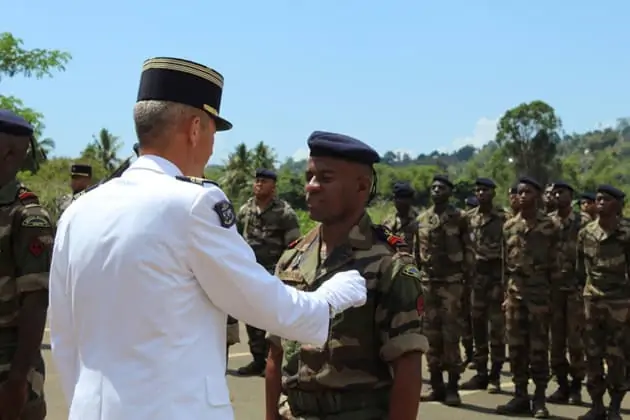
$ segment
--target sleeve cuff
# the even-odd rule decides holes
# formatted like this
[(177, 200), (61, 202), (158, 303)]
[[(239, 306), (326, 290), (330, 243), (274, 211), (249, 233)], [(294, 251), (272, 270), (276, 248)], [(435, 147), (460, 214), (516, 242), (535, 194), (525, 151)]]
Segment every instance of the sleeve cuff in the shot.
[(390, 363), (407, 353), (412, 352), (419, 351), (425, 354), (429, 348), (428, 340), (424, 335), (416, 333), (411, 333), (394, 337), (386, 342), (380, 349), (380, 356), (385, 362)]

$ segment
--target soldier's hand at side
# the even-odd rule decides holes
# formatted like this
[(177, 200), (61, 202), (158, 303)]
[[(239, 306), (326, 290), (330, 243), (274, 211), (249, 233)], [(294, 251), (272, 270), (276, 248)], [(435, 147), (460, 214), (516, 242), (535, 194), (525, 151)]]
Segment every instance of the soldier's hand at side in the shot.
[(8, 380), (1, 384), (0, 385), (0, 420), (19, 420), (21, 414), (26, 404), (28, 395), (28, 386), (27, 382)]
[(324, 283), (314, 292), (322, 296), (330, 305), (334, 313), (340, 313), (351, 307), (358, 307), (364, 305), (367, 299), (367, 291), (365, 279), (361, 276), (357, 270), (352, 270), (344, 272), (337, 273)]

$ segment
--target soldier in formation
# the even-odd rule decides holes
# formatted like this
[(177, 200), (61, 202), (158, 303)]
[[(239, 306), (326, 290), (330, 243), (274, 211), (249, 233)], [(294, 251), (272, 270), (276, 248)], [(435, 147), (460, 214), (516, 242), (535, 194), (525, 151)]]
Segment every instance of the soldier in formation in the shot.
[(76, 196), (88, 188), (92, 182), (92, 166), (85, 164), (72, 164), (70, 172), (70, 186), (72, 193), (60, 197), (58, 207), (58, 215), (60, 216), (69, 206), (73, 201)]
[(41, 206), (37, 196), (16, 179), (16, 175), (26, 157), (33, 131), (32, 127), (26, 120), (7, 110), (0, 110), (0, 166), (0, 269), (3, 285), (0, 297), (0, 386), (0, 418), (14, 420), (43, 420), (46, 416), (46, 404), (44, 396), (44, 384), (45, 370), (40, 348), (46, 321), (48, 302), (48, 284), (53, 238), (53, 228), (50, 216)]
[(585, 224), (589, 223), (597, 218), (597, 208), (595, 202), (595, 194), (588, 192), (581, 194), (579, 202), (580, 211)]
[[(256, 170), (252, 197), (241, 207), (237, 214), (237, 228), (253, 251), (259, 264), (260, 264), (273, 274), (276, 264), (282, 253), (292, 242), (299, 238), (300, 234), (299, 222), (296, 214), (288, 203), (278, 198), (276, 194), (276, 188), (277, 174), (270, 169), (260, 168)], [(268, 347), (265, 338), (266, 331), (247, 324), (246, 329), (249, 342), (249, 348), (253, 358), (252, 362), (238, 369), (238, 374), (244, 376), (264, 374)], [(232, 331), (238, 327), (233, 318), (228, 320), (228, 326)], [(232, 337), (228, 337), (232, 343), (236, 340)]]
[(376, 419), (416, 420), (421, 388), (421, 358), (429, 344), (423, 333), (422, 319), (424, 306), (419, 272), (411, 255), (401, 250), (404, 244), (385, 227), (374, 225), (365, 209), (374, 191), (374, 174), (372, 165), (380, 160), (374, 149), (355, 139), (334, 133), (314, 132), (308, 140), (310, 152), (306, 175), (306, 197), (310, 217), (320, 224), (288, 247), (275, 268), (277, 276), (300, 290), (315, 290), (337, 272), (356, 269), (367, 279), (368, 299), (366, 304), (337, 316), (332, 321), (329, 339), (323, 349), (271, 336), (266, 378), (266, 418), (298, 420), (315, 419), (359, 420)]
[(395, 210), (389, 215), (385, 219), (381, 224), (391, 231), (395, 235), (400, 236), (412, 250), (413, 246), (413, 239), (417, 228), (416, 219), (419, 214), (417, 209), (412, 206), (412, 201), (416, 192), (408, 182), (399, 181), (394, 184), (393, 189), (393, 199)]
[[(419, 215), (417, 235), (414, 244), (414, 253), (422, 282), (425, 301), (424, 333), (428, 336), (430, 346), (427, 356), (432, 391), (427, 398), (433, 401), (441, 401), (448, 405), (457, 406), (461, 404), (459, 385), (462, 363), (459, 346), (461, 335), (462, 294), (465, 286), (473, 276), (474, 263), (469, 231), (465, 213), (448, 203), (454, 186), (446, 176), (436, 175), (433, 179), (431, 190), (432, 206)], [(444, 383), (444, 371), (448, 374), (447, 384)]]

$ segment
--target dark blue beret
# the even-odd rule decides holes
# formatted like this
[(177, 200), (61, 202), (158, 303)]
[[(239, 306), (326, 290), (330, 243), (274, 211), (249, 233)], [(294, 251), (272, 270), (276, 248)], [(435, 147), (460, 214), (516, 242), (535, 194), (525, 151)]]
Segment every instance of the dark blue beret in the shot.
[(518, 189), (518, 183), (515, 183), (509, 188), (508, 193), (511, 194), (516, 194)]
[(380, 156), (374, 149), (359, 140), (345, 135), (328, 132), (314, 131), (306, 141), (310, 150), (310, 156), (317, 157), (331, 157), (367, 165), (371, 165), (380, 162)]
[(80, 176), (91, 177), (92, 175), (92, 168), (90, 165), (80, 164), (75, 164), (71, 166), (71, 175), (76, 176)]
[(475, 207), (479, 206), (479, 202), (477, 198), (475, 196), (471, 196), (467, 198), (466, 197), (465, 203), (466, 205), (471, 207)]
[(255, 177), (258, 178), (269, 179), (273, 180), (277, 180), (277, 174), (272, 170), (263, 168), (259, 168), (256, 170)]
[(437, 174), (439, 175), (434, 175), (433, 180), (433, 182), (437, 182), (436, 181), (444, 184), (450, 187), (450, 188), (454, 188), (454, 185), (449, 179), (446, 175), (441, 175)]
[(574, 189), (569, 183), (562, 181), (558, 181), (556, 182), (552, 183), (553, 189), (565, 189), (569, 190), (573, 192), (575, 190)]
[(475, 185), (482, 186), (484, 186), (488, 188), (492, 188), (492, 189), (496, 188), (496, 185), (494, 181), (488, 178), (477, 178), (475, 182)]
[(526, 176), (519, 178), (518, 184), (524, 184), (532, 186), (534, 188), (539, 191), (542, 191), (542, 186), (534, 179), (530, 177)]
[(33, 135), (34, 129), (32, 125), (25, 119), (19, 115), (9, 110), (3, 109), (0, 112), (0, 133), (4, 133), (19, 136), (25, 136), (29, 137)]
[(588, 192), (586, 192), (581, 194), (580, 199), (584, 200), (595, 201), (596, 197), (594, 193)]
[(398, 198), (408, 198), (413, 197), (415, 192), (412, 186), (407, 182), (398, 181), (394, 184), (393, 189), (393, 195)]
[(597, 192), (607, 194), (613, 197), (618, 200), (623, 200), (625, 197), (625, 193), (622, 191), (610, 185), (606, 184), (602, 184), (597, 187)]

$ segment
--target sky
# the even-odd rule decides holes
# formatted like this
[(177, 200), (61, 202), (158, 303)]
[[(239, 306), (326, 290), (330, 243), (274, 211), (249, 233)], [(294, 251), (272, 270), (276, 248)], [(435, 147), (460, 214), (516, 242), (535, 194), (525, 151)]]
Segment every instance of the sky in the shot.
[(45, 135), (56, 141), (54, 156), (76, 156), (102, 127), (108, 129), (125, 143), (121, 156), (131, 155), (135, 136), (132, 116), (143, 60), (157, 55), (184, 58), (212, 67), (226, 77), (220, 114), (234, 124), (232, 131), (219, 133), (211, 163), (221, 164), (240, 141), (252, 146), (261, 140), (272, 146), (280, 159), (307, 157), (306, 138), (315, 130), (339, 132), (361, 139), (381, 153), (391, 150), (415, 155), (436, 150), (451, 151), (468, 144), (480, 146), (495, 137), (497, 119), (509, 108), (537, 99), (550, 103), (562, 119), (566, 132), (577, 132), (613, 124), (618, 117), (630, 116), (630, 65), (628, 20), (630, 1), (532, 0), (525, 2), (495, 0), (391, 1), (362, 0), (174, 1), (147, 0), (92, 2), (78, 0), (30, 1), (0, 0), (3, 17), (0, 29), (24, 40), (24, 48), (59, 49), (73, 54), (65, 72), (48, 79), (2, 78), (0, 94), (17, 96), (45, 115)]

